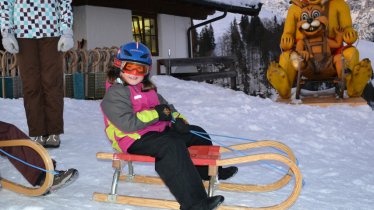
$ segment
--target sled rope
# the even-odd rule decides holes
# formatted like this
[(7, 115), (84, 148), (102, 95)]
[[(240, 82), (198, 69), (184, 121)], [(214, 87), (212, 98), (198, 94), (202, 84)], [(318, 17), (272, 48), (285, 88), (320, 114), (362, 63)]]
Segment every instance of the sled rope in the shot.
[[(190, 132), (195, 135), (211, 141), (218, 144), (219, 145), (225, 148), (241, 155), (246, 155), (246, 154), (238, 150), (236, 150), (225, 145), (217, 141), (213, 140), (212, 139), (205, 136), (204, 135), (210, 135), (210, 134), (204, 132), (200, 132), (192, 130)], [(203, 135), (201, 134), (205, 134)]]
[[(238, 150), (236, 150), (220, 143), (216, 141), (204, 136), (200, 134), (195, 131), (190, 131), (191, 133), (195, 135), (211, 141), (218, 144), (223, 147), (232, 151), (241, 155), (246, 155), (246, 154)], [(267, 163), (264, 165), (270, 166), (270, 167), (275, 169), (283, 173), (288, 173), (288, 171), (284, 170), (274, 166), (274, 165)]]
[[(226, 138), (235, 139), (251, 142), (257, 142), (259, 141), (247, 138), (238, 137), (225, 135), (217, 134), (208, 133), (196, 131), (191, 131), (194, 133), (202, 134), (204, 135), (215, 136), (222, 137)], [(287, 154), (285, 152), (279, 149), (273, 147), (271, 147), (275, 150), (283, 154)], [(297, 158), (296, 159), (296, 165), (299, 166), (299, 162)], [(232, 148), (228, 148), (222, 145), (224, 147), (228, 149), (233, 151), (233, 149)], [(217, 141), (214, 142), (218, 143)], [(211, 140), (210, 138), (209, 140)]]
[(1, 149), (0, 148), (0, 152), (11, 158), (16, 160), (26, 165), (38, 170), (55, 175), (59, 174), (58, 172), (50, 170), (46, 170), (37, 166), (31, 164), (26, 162), (27, 161), (24, 161), (8, 153)]
[[(238, 150), (236, 150), (225, 145), (224, 145), (221, 143), (205, 136), (204, 135), (207, 135), (218, 136), (230, 138), (237, 139), (245, 140), (253, 142), (257, 142), (256, 140), (246, 139), (244, 138), (227, 136), (215, 134), (208, 134), (208, 133), (191, 130), (190, 132), (195, 135), (211, 141), (223, 147), (241, 155), (246, 155), (246, 154)], [(263, 165), (271, 169), (274, 169), (279, 172), (288, 174), (288, 171), (285, 170), (281, 168), (277, 167), (272, 164), (268, 163), (265, 162)], [(302, 183), (302, 188), (305, 184), (305, 181), (303, 178)], [(298, 161), (296, 158), (296, 164), (298, 167)], [(278, 151), (280, 151), (281, 150), (274, 148)], [(282, 150), (281, 153), (285, 154)], [(205, 134), (203, 135), (201, 134)]]

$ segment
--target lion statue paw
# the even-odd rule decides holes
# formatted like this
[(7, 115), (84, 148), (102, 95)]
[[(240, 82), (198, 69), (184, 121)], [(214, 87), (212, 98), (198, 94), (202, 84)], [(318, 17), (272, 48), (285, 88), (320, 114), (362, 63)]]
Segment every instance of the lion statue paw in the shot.
[(272, 86), (276, 89), (281, 97), (282, 98), (287, 99), (285, 98), (290, 98), (291, 94), (291, 86), (289, 83), (286, 71), (277, 63), (275, 62), (271, 62), (267, 71), (267, 76), (268, 80)]
[(357, 97), (361, 96), (364, 89), (371, 77), (372, 77), (373, 71), (371, 64), (371, 62), (369, 59), (365, 58), (358, 64), (354, 67), (351, 73), (346, 76), (347, 86), (347, 90), (348, 96), (353, 97)]

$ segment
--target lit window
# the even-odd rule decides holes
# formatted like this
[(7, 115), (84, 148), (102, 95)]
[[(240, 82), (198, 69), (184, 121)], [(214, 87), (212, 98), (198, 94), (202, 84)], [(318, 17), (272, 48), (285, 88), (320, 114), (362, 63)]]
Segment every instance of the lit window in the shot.
[(158, 42), (157, 25), (156, 16), (154, 15), (145, 15), (133, 14), (132, 19), (132, 29), (133, 37), (135, 41), (140, 42), (146, 45), (151, 51), (152, 55), (157, 56), (159, 55), (158, 46)]

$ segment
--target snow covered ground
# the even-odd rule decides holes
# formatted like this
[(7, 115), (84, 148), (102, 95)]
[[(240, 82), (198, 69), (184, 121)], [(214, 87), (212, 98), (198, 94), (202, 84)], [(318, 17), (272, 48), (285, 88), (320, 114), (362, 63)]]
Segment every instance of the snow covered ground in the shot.
[[(167, 76), (153, 76), (153, 81), (157, 84), (159, 92), (194, 124), (204, 127), (209, 133), (248, 138), (254, 140), (276, 140), (284, 143), (292, 148), (298, 159), (305, 183), (300, 196), (295, 204), (291, 209), (298, 210), (324, 209), (328, 210), (339, 209), (373, 209), (374, 203), (373, 145), (374, 133), (374, 112), (367, 106), (357, 107), (341, 106), (322, 108), (299, 105), (290, 105), (275, 103), (269, 99), (248, 96), (242, 93), (208, 84), (189, 81), (183, 81)], [(106, 139), (101, 113), (99, 106), (100, 101), (85, 101), (65, 98), (65, 133), (62, 137), (62, 146), (58, 149), (49, 149), (50, 155), (58, 161), (58, 169), (77, 168), (80, 173), (78, 180), (69, 186), (44, 197), (28, 197), (16, 194), (4, 189), (0, 189), (0, 209), (13, 210), (107, 209), (150, 209), (116, 204), (100, 203), (92, 200), (92, 192), (109, 193), (112, 177), (111, 162), (96, 159), (95, 154), (100, 151), (109, 152), (113, 150)], [(217, 191), (216, 193), (225, 195), (225, 204), (237, 204), (253, 206), (270, 205), (278, 203), (286, 198), (291, 191), (294, 181), (282, 190), (265, 193), (237, 193)], [(262, 163), (240, 165), (239, 173), (229, 181), (240, 183), (248, 183), (263, 184), (271, 182), (280, 177), (283, 173)], [(0, 99), (0, 120), (15, 124), (28, 133), (22, 99)], [(165, 187), (140, 184), (121, 184), (118, 193), (172, 199), (171, 195)], [(4, 177), (26, 183), (5, 157), (0, 157), (0, 174)], [(135, 169), (138, 174), (155, 174), (153, 165), (138, 164)], [(226, 145), (244, 143), (244, 141), (217, 137), (212, 140)]]

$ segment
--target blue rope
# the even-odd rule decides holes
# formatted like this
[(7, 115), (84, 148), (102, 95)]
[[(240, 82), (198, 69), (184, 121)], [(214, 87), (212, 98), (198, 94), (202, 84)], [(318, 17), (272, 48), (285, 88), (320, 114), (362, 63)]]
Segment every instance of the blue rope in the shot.
[[(193, 134), (206, 139), (214, 142), (220, 145), (220, 146), (224, 146), (223, 147), (235, 152), (240, 154), (242, 155), (246, 155), (246, 154), (238, 150), (233, 149), (227, 146), (225, 146), (218, 142), (213, 140), (198, 133), (195, 133), (197, 132), (192, 130), (191, 133), (193, 133)], [(270, 165), (271, 167), (276, 169), (282, 172), (286, 172), (286, 173), (288, 172), (284, 170), (274, 166), (271, 164), (267, 163), (267, 165)]]
[(0, 148), (0, 152), (6, 155), (11, 158), (16, 160), (26, 165), (36, 169), (39, 170), (40, 170), (47, 173), (52, 173), (54, 175), (60, 174), (58, 172), (44, 169), (31, 164), (24, 161), (8, 153), (1, 149)]
[[(250, 139), (248, 138), (236, 137), (224, 135), (217, 134), (213, 134), (209, 133), (209, 134), (205, 132), (193, 131), (195, 133), (203, 134), (213, 136), (223, 137), (228, 138), (241, 140), (251, 142), (259, 142), (256, 140)], [(283, 154), (287, 155), (288, 154), (284, 152), (284, 151), (274, 147), (270, 147), (277, 151)], [(299, 166), (299, 162), (297, 158), (296, 159), (296, 165)]]
[[(209, 134), (205, 132), (201, 132), (192, 130), (190, 130), (191, 133), (202, 138), (209, 140), (216, 143), (221, 146), (234, 152), (238, 153), (242, 155), (246, 155), (246, 154), (238, 150), (236, 150), (227, 146), (224, 145), (219, 142), (218, 142), (207, 137), (208, 135), (224, 137), (235, 139), (245, 140), (253, 142), (257, 142), (258, 141), (244, 138), (227, 136), (223, 135), (213, 134)], [(263, 165), (270, 169), (275, 169), (279, 172), (286, 173), (287, 175), (288, 171), (285, 170), (277, 167), (272, 164), (266, 162)], [(304, 187), (305, 183), (304, 178), (302, 181), (302, 187)], [(276, 148), (273, 149), (275, 149), (285, 154), (286, 153)], [(201, 135), (203, 134), (207, 136), (205, 136)], [(298, 165), (298, 160), (296, 164)]]
[(195, 135), (211, 141), (216, 143), (221, 146), (234, 152), (238, 153), (242, 155), (246, 155), (246, 154), (238, 150), (236, 150), (225, 145), (219, 142), (212, 140), (212, 139), (202, 135), (203, 134), (208, 135), (207, 133), (195, 131), (193, 130), (190, 131), (190, 132)]

